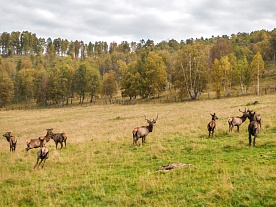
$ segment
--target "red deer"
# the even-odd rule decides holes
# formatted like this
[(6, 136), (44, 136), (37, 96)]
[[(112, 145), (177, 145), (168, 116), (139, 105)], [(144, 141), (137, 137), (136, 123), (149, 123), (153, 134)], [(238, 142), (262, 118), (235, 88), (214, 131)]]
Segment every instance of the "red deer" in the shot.
[(147, 126), (136, 127), (134, 128), (132, 134), (133, 132), (133, 145), (136, 144), (137, 146), (137, 140), (138, 142), (139, 138), (142, 138), (142, 146), (145, 142), (147, 134), (153, 131), (153, 126), (156, 122), (158, 118), (158, 114), (155, 120), (154, 118), (152, 121), (146, 118), (146, 115), (145, 117), (145, 121), (146, 119), (149, 125)]
[(248, 118), (250, 121), (249, 125), (248, 125), (249, 141), (249, 146), (251, 146), (252, 139), (251, 136), (254, 136), (253, 141), (253, 145), (255, 148), (255, 144), (257, 136), (260, 131), (261, 127), (259, 122), (256, 120), (256, 116), (255, 111), (253, 114), (252, 111), (250, 111), (249, 114)]
[(16, 147), (17, 143), (17, 138), (15, 136), (11, 135), (11, 132), (7, 132), (2, 136), (6, 137), (7, 140), (10, 144), (10, 152), (15, 152)]
[[(48, 159), (49, 155), (49, 151), (47, 147), (43, 146), (44, 147), (41, 147), (37, 153), (37, 160), (35, 166), (33, 167), (35, 170), (36, 166), (39, 167), (42, 162), (43, 161), (44, 161), (42, 165), (42, 167), (43, 169), (46, 159)], [(38, 165), (39, 160), (41, 160), (39, 164)]]
[(214, 112), (213, 116), (211, 113), (210, 115), (212, 116), (212, 120), (208, 123), (207, 128), (209, 132), (209, 136), (210, 138), (211, 133), (213, 138), (214, 131), (216, 127), (216, 121), (218, 118)]
[(247, 113), (246, 108), (244, 112), (239, 109), (239, 111), (243, 113), (244, 114), (240, 117), (229, 117), (228, 120), (229, 128), (229, 132), (233, 130), (234, 126), (237, 126), (237, 130), (239, 133), (239, 128), (241, 124), (245, 121), (248, 116), (248, 111)]
[[(260, 114), (256, 114), (256, 112), (254, 116), (256, 121), (260, 124), (260, 128), (261, 128), (262, 122), (262, 118)], [(249, 110), (249, 108), (247, 111), (249, 114), (253, 112), (253, 110)]]
[(57, 146), (59, 142), (61, 144), (61, 148), (60, 149), (64, 148), (63, 147), (63, 141), (64, 143), (66, 148), (66, 145), (67, 137), (65, 133), (64, 132), (62, 133), (53, 133), (51, 137), (54, 141), (55, 142), (56, 148), (57, 150)]
[(47, 132), (46, 136), (40, 136), (39, 138), (33, 139), (28, 140), (26, 143), (27, 144), (26, 153), (31, 149), (45, 146), (45, 145), (50, 139), (52, 135), (52, 130), (54, 129), (50, 128), (52, 129), (47, 129), (46, 128)]

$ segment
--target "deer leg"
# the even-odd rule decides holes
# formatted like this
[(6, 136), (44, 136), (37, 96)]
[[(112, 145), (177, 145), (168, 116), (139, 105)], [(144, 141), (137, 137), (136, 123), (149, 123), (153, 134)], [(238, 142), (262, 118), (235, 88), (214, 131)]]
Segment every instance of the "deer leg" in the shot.
[(46, 159), (44, 159), (44, 161), (42, 165), (42, 169), (43, 168), (46, 161)]
[(43, 160), (42, 158), (38, 165), (38, 169), (40, 165), (41, 164)]
[(249, 146), (251, 146), (252, 139), (251, 138), (251, 134), (249, 132)]
[(66, 140), (64, 140), (65, 148), (66, 146)]
[(58, 142), (55, 142), (56, 148), (57, 149)]
[(36, 163), (33, 168), (34, 169), (35, 169), (38, 163), (39, 159), (40, 158), (38, 158)]
[(142, 146), (145, 142), (145, 136), (143, 136), (142, 139)]
[(255, 136), (254, 134), (253, 143), (254, 148), (255, 146), (256, 134)]
[(239, 133), (239, 126), (237, 126), (237, 130)]
[(63, 147), (63, 144), (61, 140), (60, 145), (61, 143), (61, 148), (60, 149), (64, 148)]

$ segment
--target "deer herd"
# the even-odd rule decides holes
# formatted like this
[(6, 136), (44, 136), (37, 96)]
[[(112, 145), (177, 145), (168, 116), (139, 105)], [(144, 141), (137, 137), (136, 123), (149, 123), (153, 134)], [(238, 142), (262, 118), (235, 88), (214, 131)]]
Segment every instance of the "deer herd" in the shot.
[[(34, 167), (33, 168), (39, 167), (42, 162), (43, 162), (42, 169), (46, 160), (49, 156), (49, 151), (47, 147), (46, 148), (46, 143), (50, 141), (50, 139), (53, 139), (57, 148), (58, 143), (60, 143), (61, 147), (60, 149), (64, 148), (63, 147), (63, 143), (64, 143), (66, 148), (67, 135), (64, 132), (60, 133), (53, 133), (53, 128), (49, 128), (51, 129), (47, 129), (46, 128), (47, 132), (45, 136), (39, 136), (38, 138), (32, 139), (26, 141), (26, 147), (27, 145), (26, 149), (25, 147), (26, 155), (30, 149), (36, 148), (40, 148), (37, 153), (37, 161)], [(10, 150), (11, 152), (15, 152), (16, 147), (17, 143), (17, 137), (11, 135), (11, 132), (7, 132), (3, 135), (10, 144)]]
[[(45, 136), (40, 136), (37, 138), (28, 140), (26, 143), (27, 147), (25, 149), (27, 156), (28, 150), (35, 148), (39, 148), (37, 155), (37, 159), (36, 163), (33, 168), (39, 167), (43, 161), (42, 169), (46, 160), (49, 156), (49, 150), (46, 146), (46, 143), (53, 139), (55, 143), (56, 150), (59, 143), (61, 145), (60, 149), (64, 148), (63, 147), (63, 142), (66, 148), (67, 135), (64, 132), (60, 133), (53, 133), (53, 128), (49, 128), (51, 129), (47, 129), (46, 128), (47, 132)], [(262, 119), (261, 115), (248, 109), (244, 111), (239, 110), (242, 114), (242, 116), (230, 117), (228, 119), (229, 128), (229, 132), (232, 132), (234, 127), (236, 126), (239, 133), (239, 128), (242, 123), (249, 119), (248, 131), (249, 137), (248, 135), (249, 141), (249, 147), (252, 143), (252, 135), (253, 137), (253, 146), (255, 146), (257, 136), (261, 129)], [(141, 137), (142, 141), (142, 145), (145, 144), (146, 138), (149, 133), (153, 131), (153, 127), (156, 122), (158, 118), (157, 114), (156, 118), (151, 120), (144, 117), (148, 124), (148, 126), (135, 127), (132, 132), (133, 138), (133, 146), (138, 145), (138, 141)], [(9, 143), (11, 152), (15, 152), (16, 147), (17, 143), (17, 137), (12, 135), (11, 136), (11, 132), (7, 132), (3, 135)], [(218, 118), (216, 114), (210, 114), (212, 118), (210, 122), (208, 123), (207, 128), (209, 133), (209, 137), (214, 136), (214, 132), (216, 128), (216, 121)]]

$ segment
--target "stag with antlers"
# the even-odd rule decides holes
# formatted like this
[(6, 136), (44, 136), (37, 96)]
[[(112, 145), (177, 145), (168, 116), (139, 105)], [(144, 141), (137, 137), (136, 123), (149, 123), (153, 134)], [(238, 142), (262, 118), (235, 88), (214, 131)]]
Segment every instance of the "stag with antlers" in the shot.
[(147, 121), (149, 125), (147, 126), (136, 127), (134, 128), (132, 134), (133, 132), (133, 145), (136, 144), (137, 146), (137, 140), (138, 142), (139, 138), (142, 138), (142, 146), (145, 143), (146, 137), (149, 133), (153, 131), (153, 126), (156, 122), (158, 118), (158, 114), (156, 118), (157, 119), (150, 120), (145, 117), (147, 116), (144, 116), (146, 121)]
[(228, 120), (229, 128), (229, 132), (233, 130), (234, 126), (237, 126), (237, 130), (239, 133), (239, 128), (242, 123), (247, 119), (248, 115), (248, 110), (247, 112), (245, 108), (245, 111), (241, 111), (239, 108), (239, 110), (243, 115), (240, 117), (229, 117)]

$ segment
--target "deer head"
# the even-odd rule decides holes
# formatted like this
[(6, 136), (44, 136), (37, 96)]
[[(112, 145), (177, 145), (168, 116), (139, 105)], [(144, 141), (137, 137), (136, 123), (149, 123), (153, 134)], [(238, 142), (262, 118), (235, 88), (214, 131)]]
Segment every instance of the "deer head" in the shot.
[(212, 120), (214, 120), (214, 121), (218, 119), (218, 118), (215, 113), (213, 114), (209, 114), (212, 116)]
[(155, 124), (158, 118), (158, 113), (156, 119), (153, 119), (152, 121), (146, 118), (146, 116), (144, 114), (145, 120), (148, 120), (146, 121), (150, 124), (148, 125), (152, 125)]

